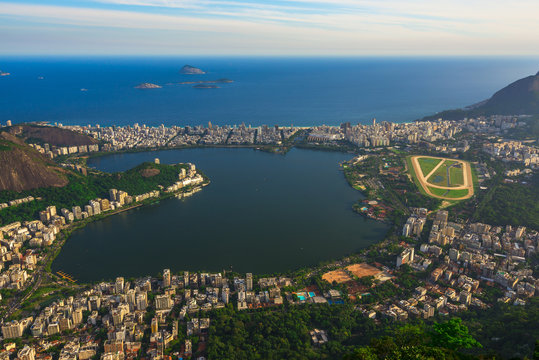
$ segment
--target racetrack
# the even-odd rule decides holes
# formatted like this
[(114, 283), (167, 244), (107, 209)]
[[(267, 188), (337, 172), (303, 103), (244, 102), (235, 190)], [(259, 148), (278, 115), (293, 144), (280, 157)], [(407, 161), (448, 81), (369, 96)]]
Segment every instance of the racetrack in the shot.
[[(411, 159), (413, 170), (424, 191), (430, 196), (437, 198), (448, 200), (464, 200), (472, 197), (474, 193), (472, 176), (470, 163), (460, 160), (429, 156), (412, 156)], [(445, 163), (445, 160), (460, 163), (462, 167), (463, 175), (463, 184), (458, 186), (445, 186), (433, 184), (427, 181), (438, 169), (443, 164)], [(433, 188), (444, 189), (449, 191), (454, 190), (461, 190), (466, 189), (468, 190), (468, 194), (464, 196), (456, 198), (438, 195), (434, 194), (430, 191), (429, 187)], [(420, 158), (430, 158), (443, 160), (425, 176), (423, 174), (418, 159)]]

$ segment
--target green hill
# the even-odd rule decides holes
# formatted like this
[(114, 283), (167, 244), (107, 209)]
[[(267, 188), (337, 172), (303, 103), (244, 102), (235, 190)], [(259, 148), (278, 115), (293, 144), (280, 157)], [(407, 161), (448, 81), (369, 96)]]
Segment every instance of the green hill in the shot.
[(479, 106), (478, 109), (487, 113), (488, 114), (504, 114), (508, 115), (515, 114), (539, 114), (539, 72), (536, 74), (516, 81), (497, 92), (485, 103)]
[(86, 176), (66, 171), (66, 183), (62, 187), (48, 186), (43, 186), (29, 190), (19, 192), (15, 191), (0, 191), (0, 203), (27, 196), (40, 197), (44, 201), (36, 201), (22, 204), (16, 207), (12, 207), (0, 210), (0, 224), (4, 224), (19, 220), (32, 220), (38, 217), (39, 211), (43, 210), (49, 205), (54, 205), (59, 209), (64, 207), (69, 209), (74, 206), (87, 204), (89, 200), (97, 198), (109, 198), (109, 189), (114, 188), (125, 191), (132, 195), (137, 195), (160, 189), (159, 185), (167, 187), (176, 182), (181, 168), (187, 168), (184, 164), (171, 165), (150, 163), (146, 162), (124, 172), (108, 173), (93, 171)]
[(518, 115), (522, 114), (539, 115), (539, 73), (523, 78), (512, 83), (497, 92), (489, 99), (462, 109), (458, 109), (443, 111), (434, 115), (423, 118), (423, 120), (430, 120), (440, 118), (451, 120), (458, 120), (467, 117), (474, 117), (484, 115)]

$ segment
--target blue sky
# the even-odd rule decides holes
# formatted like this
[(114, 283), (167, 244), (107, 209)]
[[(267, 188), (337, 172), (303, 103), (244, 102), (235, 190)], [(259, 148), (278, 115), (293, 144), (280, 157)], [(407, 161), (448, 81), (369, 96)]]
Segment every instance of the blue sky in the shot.
[(408, 56), (437, 55), (509, 55), (539, 55), (539, 0), (453, 0), (449, 1), (433, 0), (207, 0), (20, 0), (0, 1), (0, 55), (34, 54), (71, 55), (267, 55)]

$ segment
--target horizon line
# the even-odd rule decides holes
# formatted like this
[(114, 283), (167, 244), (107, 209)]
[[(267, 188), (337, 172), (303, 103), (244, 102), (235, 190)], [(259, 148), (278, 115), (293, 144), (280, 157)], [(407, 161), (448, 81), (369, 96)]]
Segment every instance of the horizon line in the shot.
[(493, 58), (506, 59), (511, 58), (515, 59), (524, 58), (539, 58), (539, 53), (535, 54), (512, 54), (508, 55), (492, 54), (397, 54), (269, 54), (175, 54), (167, 54), (163, 53), (159, 54), (139, 54), (133, 53), (117, 54), (75, 53), (62, 53), (58, 54), (46, 53), (34, 53), (4, 54), (0, 54), (0, 61), (2, 58), (31, 57), (73, 57), (78, 58), (82, 57), (97, 58), (113, 57), (118, 58), (124, 57), (157, 58), (187, 57), (196, 58), (299, 58), (331, 58), (356, 59), (363, 58), (396, 59), (401, 58), (405, 59), (424, 58), (449, 58), (453, 59), (466, 58)]

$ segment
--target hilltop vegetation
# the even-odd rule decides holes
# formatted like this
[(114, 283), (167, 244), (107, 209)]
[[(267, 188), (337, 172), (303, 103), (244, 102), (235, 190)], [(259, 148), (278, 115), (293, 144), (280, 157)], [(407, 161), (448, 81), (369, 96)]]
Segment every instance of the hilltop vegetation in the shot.
[[(447, 319), (442, 317), (434, 321), (415, 319), (405, 325), (399, 322), (393, 322), (383, 318), (377, 323), (367, 318), (351, 304), (340, 305), (312, 305), (290, 306), (279, 309), (264, 309), (236, 312), (229, 308), (214, 311), (209, 315), (212, 319), (208, 348), (208, 358), (229, 359), (282, 359), (287, 358), (304, 359), (423, 359), (493, 359), (529, 356), (533, 353), (536, 340), (539, 336), (536, 324), (539, 315), (537, 299), (533, 298), (527, 307), (499, 304), (488, 310), (474, 310), (461, 314), (462, 318)], [(319, 347), (312, 346), (309, 331), (315, 328), (326, 330), (329, 341)], [(511, 333), (507, 334), (502, 324), (511, 324)]]
[(500, 225), (510, 224), (516, 226), (521, 225), (533, 228), (539, 231), (539, 175), (535, 174), (526, 184), (516, 183), (505, 183), (501, 181), (493, 186), (485, 196), (484, 200), (478, 207), (474, 216), (475, 220), (481, 221), (489, 224)]
[(35, 201), (4, 209), (0, 211), (0, 223), (8, 223), (21, 220), (32, 220), (38, 218), (39, 212), (50, 205), (55, 205), (58, 209), (63, 208), (70, 209), (74, 206), (81, 206), (87, 204), (89, 200), (97, 198), (108, 198), (110, 188), (126, 191), (131, 195), (141, 194), (158, 189), (158, 184), (166, 187), (177, 181), (180, 169), (186, 166), (181, 164), (171, 165), (144, 163), (128, 171), (110, 174), (106, 173), (92, 173), (87, 176), (83, 176), (70, 172), (67, 176), (69, 183), (63, 187), (46, 187), (21, 192), (5, 191), (0, 191), (0, 202), (4, 202), (9, 200), (28, 196), (41, 197), (43, 201)]

